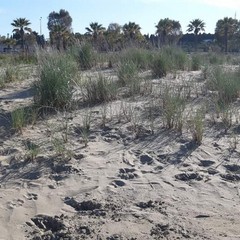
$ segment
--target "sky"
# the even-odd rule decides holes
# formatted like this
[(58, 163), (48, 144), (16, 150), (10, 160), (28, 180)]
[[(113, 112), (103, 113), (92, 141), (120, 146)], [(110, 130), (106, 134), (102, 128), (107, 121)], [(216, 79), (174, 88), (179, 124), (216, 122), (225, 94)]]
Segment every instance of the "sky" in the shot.
[(15, 18), (27, 18), (31, 23), (30, 27), (35, 31), (40, 33), (40, 28), (47, 39), (49, 35), (47, 27), (48, 17), (49, 13), (63, 9), (68, 11), (73, 20), (72, 24), (73, 32), (79, 32), (83, 34), (87, 31), (85, 29), (92, 22), (97, 22), (107, 28), (110, 23), (116, 23), (123, 25), (130, 21), (140, 25), (142, 34), (154, 34), (156, 30), (155, 26), (160, 19), (169, 18), (180, 22), (183, 33), (186, 33), (187, 25), (194, 19), (199, 18), (206, 23), (205, 33), (214, 33), (216, 22), (225, 17), (231, 17), (240, 19), (240, 0), (5, 0), (0, 0), (0, 35), (3, 36), (11, 35), (13, 28), (11, 24)]

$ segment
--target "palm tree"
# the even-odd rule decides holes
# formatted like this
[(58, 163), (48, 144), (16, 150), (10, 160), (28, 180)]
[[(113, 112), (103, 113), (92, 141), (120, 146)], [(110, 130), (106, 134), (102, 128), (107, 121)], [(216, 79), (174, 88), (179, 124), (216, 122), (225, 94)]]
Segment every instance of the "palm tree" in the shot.
[(225, 17), (224, 19), (220, 19), (216, 24), (216, 28), (215, 31), (216, 35), (219, 40), (223, 38), (224, 45), (225, 51), (226, 52), (228, 52), (228, 42), (230, 38), (234, 36), (235, 32), (236, 34), (239, 28), (239, 24), (237, 20), (232, 18)]
[(86, 35), (87, 34), (93, 35), (92, 36), (95, 42), (96, 41), (97, 41), (100, 35), (102, 35), (105, 30), (105, 28), (101, 25), (103, 24), (98, 24), (98, 22), (92, 22), (91, 24), (90, 22), (90, 27), (87, 27), (85, 28), (87, 31)]
[(25, 18), (17, 18), (17, 19), (12, 21), (14, 22), (10, 24), (14, 27), (16, 28), (13, 31), (14, 33), (19, 34), (21, 41), (21, 45), (23, 49), (24, 47), (24, 37), (25, 31), (29, 32), (30, 34), (32, 30), (28, 26), (31, 24), (30, 21)]
[(156, 33), (159, 37), (160, 41), (164, 44), (166, 44), (167, 42), (167, 37), (168, 39), (168, 44), (169, 42), (170, 44), (170, 39), (171, 37), (171, 41), (175, 41), (173, 40), (180, 36), (181, 36), (182, 32), (181, 29), (181, 25), (179, 22), (179, 21), (172, 20), (168, 18), (164, 18), (166, 19), (161, 19), (155, 27), (157, 28)]
[(194, 32), (195, 38), (195, 49), (197, 49), (197, 38), (198, 34), (202, 31), (205, 31), (205, 22), (201, 21), (203, 20), (197, 19), (195, 19), (189, 22), (191, 23), (186, 27), (188, 27), (187, 32)]
[(128, 23), (127, 23), (123, 25), (123, 29), (124, 35), (132, 40), (136, 38), (136, 37), (142, 33), (140, 33), (141, 27), (139, 25), (134, 22), (130, 22)]
[(56, 43), (56, 46), (58, 50), (61, 50), (61, 43), (62, 41), (62, 45), (65, 50), (66, 48), (66, 41), (63, 40), (68, 38), (67, 37), (69, 34), (69, 32), (66, 27), (59, 25), (55, 25), (52, 28), (51, 32), (50, 30), (50, 38), (52, 42), (53, 43), (51, 44)]

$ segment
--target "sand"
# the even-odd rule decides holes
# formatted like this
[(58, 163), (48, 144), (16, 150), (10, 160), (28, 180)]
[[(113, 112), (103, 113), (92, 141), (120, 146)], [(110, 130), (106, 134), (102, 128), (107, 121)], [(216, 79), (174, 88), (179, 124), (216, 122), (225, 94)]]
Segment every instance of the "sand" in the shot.
[[(24, 106), (28, 106), (32, 101), (31, 86), (32, 78), (22, 83), (15, 83), (0, 91), (1, 110), (0, 121), (1, 132), (0, 163), (0, 240), (40, 239), (102, 239), (115, 240), (136, 239), (140, 240), (161, 239), (209, 239), (213, 240), (240, 239), (240, 166), (239, 162), (240, 150), (239, 143), (234, 150), (231, 144), (234, 139), (231, 134), (225, 133), (220, 124), (214, 126), (206, 123), (203, 140), (200, 146), (192, 142), (189, 130), (185, 128), (182, 133), (164, 128), (160, 116), (156, 116), (154, 135), (149, 129), (149, 125), (144, 121), (128, 121), (124, 115), (120, 115), (121, 107), (130, 104), (136, 106), (139, 114), (145, 111), (145, 106), (149, 101), (149, 96), (139, 96), (134, 99), (130, 98), (119, 99), (107, 105), (107, 121), (103, 128), (102, 123), (102, 105), (87, 108), (83, 107), (69, 113), (50, 114), (39, 119), (35, 125), (27, 125), (20, 134), (12, 130), (8, 120), (12, 110)], [(169, 76), (162, 80), (152, 80), (153, 84), (168, 80), (176, 84), (183, 79), (200, 79), (201, 72), (180, 72), (176, 78)], [(91, 124), (90, 133), (86, 148), (80, 131), (84, 115), (91, 113)], [(64, 150), (58, 152), (53, 147), (53, 141), (64, 136), (63, 122), (68, 123), (67, 138)], [(30, 159), (27, 145), (30, 141), (40, 146), (40, 151), (34, 159)], [(207, 96), (201, 95), (190, 103), (196, 105)], [(140, 130), (137, 137), (133, 129), (137, 124)], [(239, 134), (239, 125), (235, 124), (235, 132)]]

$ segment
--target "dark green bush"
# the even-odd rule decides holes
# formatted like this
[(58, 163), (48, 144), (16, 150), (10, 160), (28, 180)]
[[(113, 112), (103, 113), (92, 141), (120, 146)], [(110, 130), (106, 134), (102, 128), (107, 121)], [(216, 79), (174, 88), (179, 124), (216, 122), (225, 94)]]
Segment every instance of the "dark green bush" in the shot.
[(72, 81), (75, 76), (77, 72), (77, 65), (74, 61), (70, 55), (61, 53), (52, 53), (50, 54), (46, 54), (40, 57), (39, 62), (40, 67), (39, 72), (39, 79), (35, 82), (34, 86), (35, 94), (34, 99), (36, 103), (42, 106), (49, 106), (59, 108), (63, 108), (70, 104), (72, 99), (73, 89), (72, 85)]
[(135, 63), (131, 61), (127, 61), (129, 62), (124, 62), (120, 63), (120, 64), (117, 70), (118, 82), (121, 87), (127, 86), (128, 84), (136, 78), (138, 77), (138, 69)]
[(87, 43), (86, 43), (82, 45), (78, 51), (78, 54), (77, 59), (81, 69), (84, 70), (91, 69), (94, 65), (94, 61), (95, 61), (94, 57), (94, 53), (93, 49), (91, 45)]
[(240, 89), (240, 70), (235, 71), (227, 70), (217, 67), (212, 70), (210, 77), (207, 83), (207, 87), (211, 90), (219, 92), (218, 93), (218, 102), (225, 106), (226, 105), (231, 103), (235, 101), (239, 95)]
[(139, 69), (145, 70), (149, 69), (153, 58), (153, 52), (150, 50), (145, 49), (141, 48), (129, 48), (127, 49), (122, 51), (122, 52), (120, 55), (120, 59), (121, 63), (131, 62), (135, 64), (135, 66)]
[(201, 66), (201, 59), (200, 55), (196, 54), (194, 54), (193, 56), (192, 54), (191, 61), (191, 69), (192, 71), (196, 71), (200, 70)]
[(169, 59), (163, 57), (165, 56), (161, 54), (157, 54), (159, 55), (156, 55), (152, 63), (151, 68), (153, 77), (157, 77), (161, 78), (167, 75), (167, 73), (169, 69)]
[(188, 58), (186, 53), (180, 48), (171, 46), (167, 46), (162, 49), (161, 52), (165, 59), (169, 59), (167, 60), (168, 64), (168, 68), (170, 71), (177, 70), (184, 70), (187, 68)]

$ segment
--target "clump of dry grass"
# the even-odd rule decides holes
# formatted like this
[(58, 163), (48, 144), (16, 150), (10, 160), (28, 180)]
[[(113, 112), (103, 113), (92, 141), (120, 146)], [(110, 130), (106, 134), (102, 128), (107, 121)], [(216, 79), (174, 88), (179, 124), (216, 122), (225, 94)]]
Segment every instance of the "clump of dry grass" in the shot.
[(168, 129), (170, 129), (174, 128), (180, 132), (182, 132), (183, 122), (183, 115), (186, 105), (186, 101), (185, 97), (181, 95), (181, 90), (174, 91), (174, 89), (168, 86), (166, 86), (163, 91), (162, 96), (162, 108), (164, 124)]
[(198, 109), (195, 113), (190, 116), (190, 131), (192, 135), (192, 140), (197, 143), (196, 144), (200, 145), (202, 142), (204, 130), (204, 123), (205, 113), (204, 109)]

